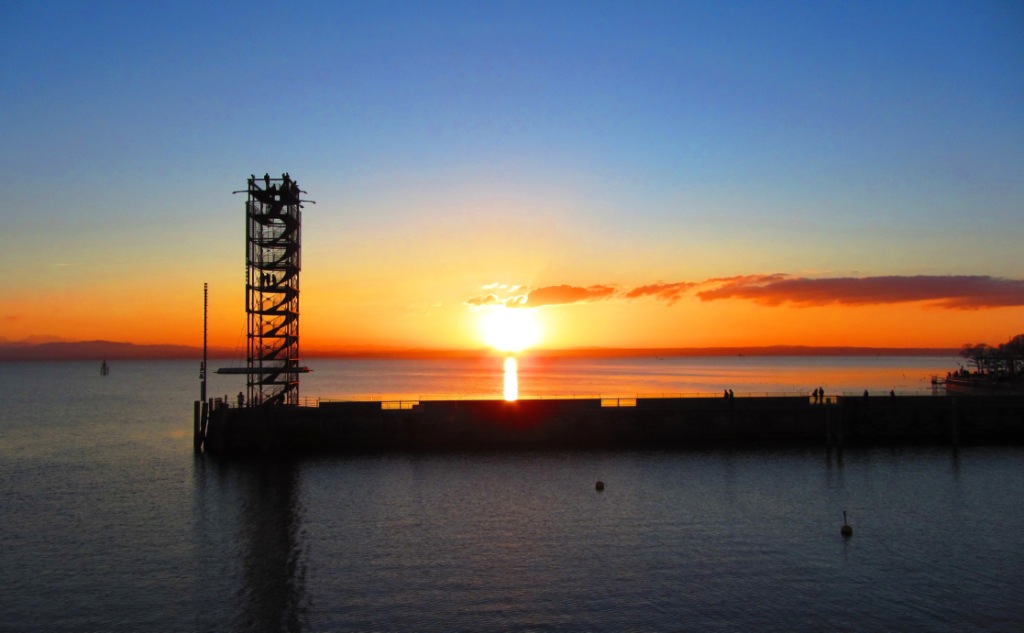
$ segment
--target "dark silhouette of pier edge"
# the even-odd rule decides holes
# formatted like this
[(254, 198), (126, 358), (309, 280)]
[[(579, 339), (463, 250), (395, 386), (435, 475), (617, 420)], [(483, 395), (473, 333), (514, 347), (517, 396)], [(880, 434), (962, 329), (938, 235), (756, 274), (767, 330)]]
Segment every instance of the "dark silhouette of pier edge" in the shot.
[(889, 396), (849, 397), (830, 396), (820, 401), (804, 396), (685, 398), (486, 400), (446, 400), (410, 402), (324, 402), (314, 407), (213, 407), (202, 438), (204, 451), (221, 454), (257, 454), (398, 451), (630, 450), (683, 448), (719, 444), (752, 446), (815, 445), (832, 448), (896, 444), (950, 446), (973, 445), (1024, 445), (1024, 397)]

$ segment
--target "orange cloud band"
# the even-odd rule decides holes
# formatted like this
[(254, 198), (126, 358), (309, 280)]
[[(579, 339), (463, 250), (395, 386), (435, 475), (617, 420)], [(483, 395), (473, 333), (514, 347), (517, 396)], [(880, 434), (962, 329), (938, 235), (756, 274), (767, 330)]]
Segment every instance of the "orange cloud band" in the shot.
[(814, 279), (775, 273), (713, 278), (700, 282), (655, 283), (624, 290), (609, 284), (580, 287), (565, 284), (538, 288), (523, 295), (504, 298), (491, 294), (470, 298), (465, 303), (470, 306), (501, 305), (512, 307), (537, 307), (598, 301), (613, 298), (635, 299), (651, 297), (671, 305), (696, 288), (695, 296), (702, 301), (741, 299), (768, 306), (790, 304), (800, 307), (820, 306), (830, 304), (853, 305), (874, 305), (919, 302), (930, 302), (933, 307), (964, 310), (1024, 306), (1024, 281), (987, 276), (939, 275), (818, 278)]
[(761, 277), (751, 276), (722, 280), (717, 287), (697, 292), (696, 296), (704, 302), (730, 298), (744, 299), (771, 306), (789, 303), (799, 306), (818, 306), (830, 304), (855, 305), (869, 305), (920, 302), (931, 302), (936, 307), (948, 309), (973, 309), (1024, 306), (1024, 280), (1005, 279), (988, 276), (886, 276), (859, 278), (850, 277), (814, 279), (774, 275)]

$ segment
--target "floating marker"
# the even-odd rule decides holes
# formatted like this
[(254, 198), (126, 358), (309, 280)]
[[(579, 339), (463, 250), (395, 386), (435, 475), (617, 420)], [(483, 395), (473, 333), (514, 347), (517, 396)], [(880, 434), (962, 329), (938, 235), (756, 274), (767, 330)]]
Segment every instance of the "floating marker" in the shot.
[(851, 526), (847, 522), (847, 513), (844, 509), (843, 513), (844, 519), (844, 523), (841, 529), (841, 535), (844, 537), (848, 537), (852, 536), (853, 531)]
[(598, 480), (595, 485), (595, 489), (599, 492), (604, 490), (605, 486), (604, 482), (600, 480)]

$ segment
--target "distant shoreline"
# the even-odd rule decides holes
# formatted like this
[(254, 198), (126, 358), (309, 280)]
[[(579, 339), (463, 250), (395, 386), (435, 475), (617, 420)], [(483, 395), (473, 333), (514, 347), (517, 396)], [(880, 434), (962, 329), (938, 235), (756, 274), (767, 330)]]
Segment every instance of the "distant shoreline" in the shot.
[[(763, 357), (794, 356), (798, 357), (873, 356), (919, 356), (932, 357), (957, 356), (960, 349), (948, 348), (888, 348), (841, 346), (814, 347), (810, 346), (764, 346), (760, 347), (651, 348), (594, 348), (534, 349), (520, 354), (540, 358), (625, 358), (690, 357)], [(504, 353), (488, 349), (468, 350), (413, 350), (312, 351), (303, 353), (304, 358), (403, 359), (454, 359), (509, 355)]]
[[(539, 358), (712, 357), (748, 357), (793, 356), (799, 357), (884, 356), (903, 356), (946, 357), (959, 355), (959, 348), (907, 348), (885, 347), (775, 345), (771, 346), (741, 347), (632, 348), (602, 348), (538, 349), (527, 351), (526, 355)], [(79, 342), (17, 343), (0, 343), (0, 361), (119, 360), (201, 360), (203, 348), (183, 345), (138, 345), (130, 343), (106, 341), (83, 341)], [(417, 349), (357, 349), (349, 350), (315, 349), (303, 351), (303, 359), (373, 359), (416, 360), (466, 359), (505, 355), (493, 350), (480, 348), (463, 350)], [(208, 357), (221, 359), (238, 357), (239, 351), (225, 348), (209, 348)]]

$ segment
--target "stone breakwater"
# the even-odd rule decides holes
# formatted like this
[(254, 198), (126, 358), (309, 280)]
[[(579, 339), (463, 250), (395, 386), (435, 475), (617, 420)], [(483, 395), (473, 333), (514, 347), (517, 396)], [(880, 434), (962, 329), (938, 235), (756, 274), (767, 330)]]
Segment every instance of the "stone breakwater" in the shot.
[(806, 397), (684, 398), (489, 400), (427, 400), (416, 402), (324, 402), (315, 407), (213, 408), (205, 418), (196, 402), (196, 449), (225, 454), (407, 451), (598, 450), (679, 448), (722, 443), (753, 445), (817, 444), (830, 447), (895, 444), (938, 445), (1024, 445), (1024, 397), (901, 396), (897, 397), (838, 397), (819, 404)]

